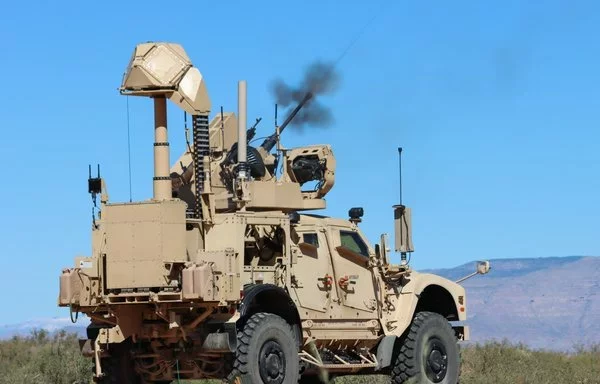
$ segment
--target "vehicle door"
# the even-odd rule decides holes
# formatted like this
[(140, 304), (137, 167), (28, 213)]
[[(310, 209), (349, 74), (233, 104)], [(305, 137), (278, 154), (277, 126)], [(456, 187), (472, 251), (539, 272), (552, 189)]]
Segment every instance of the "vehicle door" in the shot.
[(368, 245), (364, 238), (357, 228), (347, 227), (331, 227), (329, 235), (332, 250), (336, 289), (344, 307), (352, 310), (351, 317), (356, 318), (377, 318), (376, 284), (372, 271), (369, 267), (369, 259), (373, 251)]
[(303, 310), (307, 315), (310, 310), (310, 317), (315, 319), (322, 318), (330, 318), (327, 314), (330, 309), (331, 299), (331, 294), (334, 282), (333, 272), (324, 231), (314, 227), (302, 228), (297, 231), (298, 239), (296, 246), (296, 262), (293, 266), (292, 277), (292, 286), (298, 301), (299, 310)]

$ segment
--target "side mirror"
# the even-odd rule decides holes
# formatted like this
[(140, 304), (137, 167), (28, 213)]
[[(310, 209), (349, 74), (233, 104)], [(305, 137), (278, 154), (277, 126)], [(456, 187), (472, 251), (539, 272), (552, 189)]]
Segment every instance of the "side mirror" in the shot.
[(483, 275), (488, 273), (489, 272), (491, 268), (490, 263), (489, 261), (477, 261), (476, 266), (476, 271), (468, 275), (457, 280), (456, 279), (456, 283), (460, 283), (466, 280), (479, 274)]
[(478, 261), (477, 264), (477, 273), (482, 275), (487, 274), (490, 270), (490, 262), (488, 261)]

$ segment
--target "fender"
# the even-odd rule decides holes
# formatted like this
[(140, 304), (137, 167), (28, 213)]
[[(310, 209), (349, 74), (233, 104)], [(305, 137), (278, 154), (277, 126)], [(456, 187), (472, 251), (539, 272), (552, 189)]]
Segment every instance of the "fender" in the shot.
[(279, 315), (291, 324), (300, 324), (300, 318), (296, 306), (286, 290), (278, 286), (271, 284), (255, 284), (244, 287), (244, 296), (238, 308), (240, 316), (238, 323), (243, 323), (253, 314), (258, 311), (264, 311)]
[[(407, 279), (407, 283), (399, 289), (395, 295), (391, 290), (387, 292), (388, 298), (392, 304), (392, 310), (383, 312), (383, 329), (385, 335), (401, 336), (410, 325), (416, 310), (426, 310), (439, 313), (454, 320), (461, 321), (466, 320), (466, 301), (465, 288), (449, 280), (436, 275), (411, 272)], [(429, 293), (436, 298), (431, 300), (427, 299)]]
[(257, 312), (266, 312), (278, 315), (288, 322), (292, 326), (299, 346), (301, 345), (302, 339), (301, 325), (298, 311), (293, 301), (286, 290), (278, 286), (271, 284), (256, 284), (244, 286), (244, 296), (238, 308), (239, 318), (236, 323), (238, 330), (243, 328), (243, 326), (250, 316)]

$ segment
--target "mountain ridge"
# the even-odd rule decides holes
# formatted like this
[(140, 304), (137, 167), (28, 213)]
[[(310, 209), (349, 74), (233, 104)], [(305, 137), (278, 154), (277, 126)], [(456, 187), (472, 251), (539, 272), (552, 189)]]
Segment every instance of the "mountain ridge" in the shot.
[[(537, 348), (565, 351), (571, 351), (580, 346), (600, 344), (600, 334), (597, 330), (597, 325), (600, 321), (600, 256), (570, 256), (562, 257), (504, 259), (490, 260), (492, 269), (488, 275), (475, 277), (466, 281), (462, 285), (466, 288), (467, 294), (468, 323), (471, 328), (471, 337), (474, 342), (505, 339)], [(475, 263), (467, 263), (454, 268), (443, 270), (429, 270), (452, 280), (465, 275), (474, 270)]]

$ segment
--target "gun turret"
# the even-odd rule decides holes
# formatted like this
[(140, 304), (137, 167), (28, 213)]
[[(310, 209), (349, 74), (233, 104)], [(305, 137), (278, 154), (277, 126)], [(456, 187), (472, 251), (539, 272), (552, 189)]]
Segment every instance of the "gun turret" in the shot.
[[(287, 149), (276, 155), (271, 152), (279, 142), (280, 135), (292, 122), (306, 122), (306, 116), (298, 115), (304, 107), (307, 112), (315, 93), (311, 91), (293, 94), (300, 96), (298, 104), (292, 109), (280, 126), (256, 148), (250, 144), (256, 133), (256, 127), (262, 119), (257, 119), (254, 125), (248, 128), (246, 121), (246, 87), (244, 81), (238, 84), (238, 116), (222, 112), (208, 126), (208, 134), (194, 133), (194, 146), (185, 153), (170, 170), (169, 184), (171, 195), (186, 202), (189, 212), (194, 218), (211, 221), (215, 214), (240, 210), (280, 210), (284, 212), (325, 208), (325, 196), (334, 184), (335, 172), (335, 158), (329, 145), (316, 145), (298, 148)], [(202, 116), (206, 129), (207, 113)], [(277, 164), (281, 165), (281, 174), (277, 173)], [(204, 148), (196, 148), (196, 144), (203, 144)]]
[[(311, 92), (307, 92), (304, 97), (294, 109), (279, 128), (279, 134), (281, 134), (287, 126), (294, 118), (306, 103), (312, 99), (313, 95)], [(271, 151), (277, 142), (277, 131), (265, 139), (261, 146), (267, 154)]]

